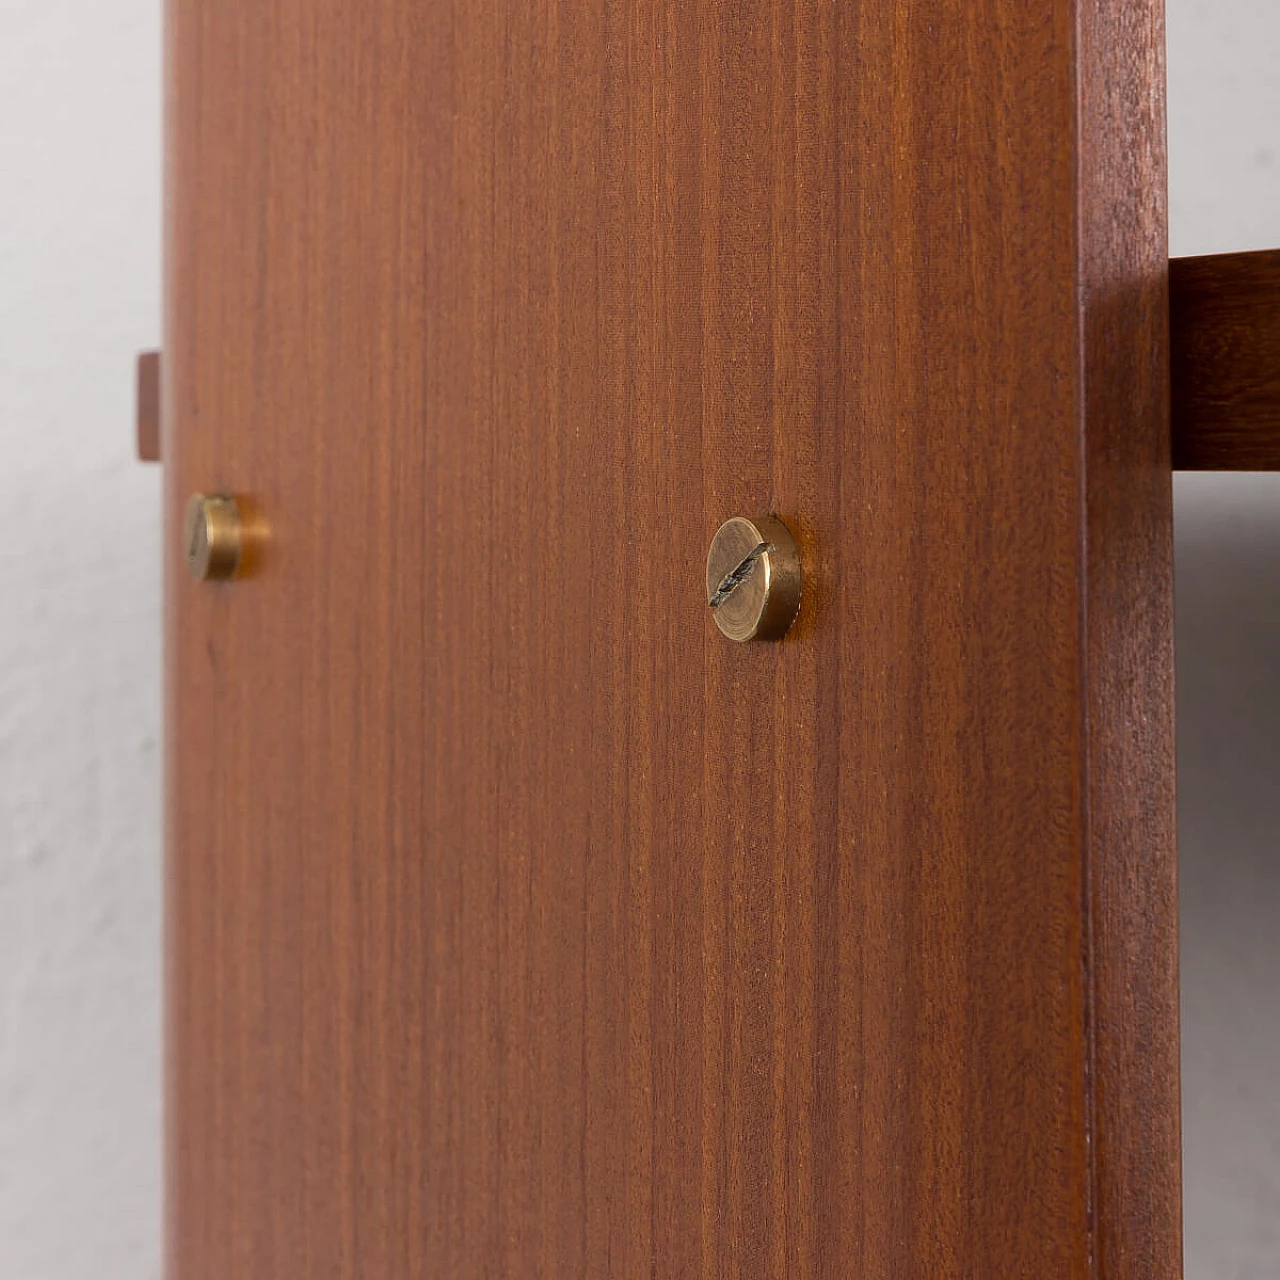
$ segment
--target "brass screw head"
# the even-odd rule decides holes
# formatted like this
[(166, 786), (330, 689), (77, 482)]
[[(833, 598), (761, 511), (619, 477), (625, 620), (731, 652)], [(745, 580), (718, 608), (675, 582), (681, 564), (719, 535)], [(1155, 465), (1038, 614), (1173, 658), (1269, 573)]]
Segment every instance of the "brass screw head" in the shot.
[(717, 626), (726, 637), (738, 642), (782, 639), (797, 617), (801, 594), (801, 569), (798, 548), (787, 527), (775, 515), (756, 519), (734, 517), (723, 524), (714, 536), (708, 554), (706, 575), (707, 599)]
[(194, 494), (187, 504), (184, 526), (184, 547), (188, 572), (194, 581), (228, 581), (238, 576), (243, 564), (245, 547), (244, 524), (239, 504), (233, 496)]

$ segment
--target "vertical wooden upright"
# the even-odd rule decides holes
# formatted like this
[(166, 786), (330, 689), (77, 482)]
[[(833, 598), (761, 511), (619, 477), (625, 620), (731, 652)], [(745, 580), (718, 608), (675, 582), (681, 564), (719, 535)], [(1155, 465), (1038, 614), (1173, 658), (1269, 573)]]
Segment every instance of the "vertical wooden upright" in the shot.
[[(1173, 1279), (1180, 1271), (1163, 42), (1161, 0), (751, 0), (169, 0), (164, 455), (167, 478), (168, 1255), (170, 1280), (792, 1277)], [(798, 533), (807, 573), (800, 623), (782, 643), (734, 646), (714, 629), (701, 588), (707, 541), (724, 518), (773, 511)], [(221, 587), (185, 579), (178, 528), (193, 490), (249, 494), (272, 524), (272, 545), (258, 576)]]

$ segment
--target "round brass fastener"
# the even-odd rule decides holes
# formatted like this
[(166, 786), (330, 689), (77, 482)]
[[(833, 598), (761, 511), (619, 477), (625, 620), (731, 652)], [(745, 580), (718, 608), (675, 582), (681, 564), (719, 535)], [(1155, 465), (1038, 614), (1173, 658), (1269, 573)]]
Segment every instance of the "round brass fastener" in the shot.
[(777, 640), (786, 634), (797, 616), (801, 595), (801, 567), (798, 547), (783, 521), (772, 515), (757, 519), (734, 517), (723, 524), (712, 539), (707, 561), (706, 582), (708, 603), (719, 631), (734, 641)]
[(196, 581), (228, 581), (240, 576), (245, 566), (246, 556), (246, 522), (239, 501), (233, 496), (194, 494), (187, 504), (184, 525), (184, 544), (186, 564), (191, 578)]

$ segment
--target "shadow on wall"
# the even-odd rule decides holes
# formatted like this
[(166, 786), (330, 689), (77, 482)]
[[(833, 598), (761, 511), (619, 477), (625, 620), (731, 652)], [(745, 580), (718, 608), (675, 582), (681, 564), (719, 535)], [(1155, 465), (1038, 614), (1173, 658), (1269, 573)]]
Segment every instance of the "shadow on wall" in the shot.
[(1189, 475), (1179, 477), (1175, 488), (1179, 822), (1182, 953), (1184, 1160), (1187, 1280), (1242, 1280), (1273, 1276), (1280, 1251), (1280, 901), (1280, 475)]

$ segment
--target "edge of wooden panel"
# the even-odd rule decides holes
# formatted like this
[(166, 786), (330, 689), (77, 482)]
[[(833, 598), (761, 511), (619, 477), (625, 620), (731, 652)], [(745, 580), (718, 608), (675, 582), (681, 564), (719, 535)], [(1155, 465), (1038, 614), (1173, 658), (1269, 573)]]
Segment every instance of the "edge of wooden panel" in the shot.
[(1172, 487), (1170, 451), (1164, 28), (1163, 0), (1093, 0), (1078, 7), (1079, 140), (1078, 145), (1083, 388), (1085, 631), (1083, 648), (1086, 730), (1085, 965), (1093, 1274), (1111, 1280), (1154, 1280), (1181, 1276), (1181, 1157), (1172, 590)]

